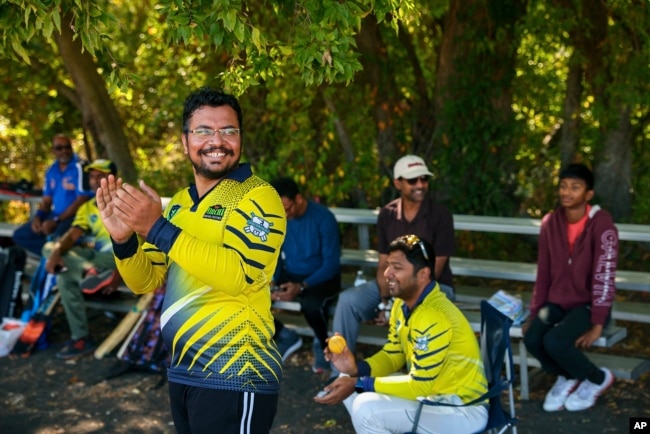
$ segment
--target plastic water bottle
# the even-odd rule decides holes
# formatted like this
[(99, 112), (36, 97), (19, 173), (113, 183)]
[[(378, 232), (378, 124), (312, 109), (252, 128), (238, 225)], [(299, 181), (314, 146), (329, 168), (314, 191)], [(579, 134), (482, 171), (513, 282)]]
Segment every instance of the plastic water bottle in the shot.
[(363, 270), (358, 270), (354, 281), (354, 286), (359, 286), (364, 284), (368, 281), (367, 280), (364, 275)]

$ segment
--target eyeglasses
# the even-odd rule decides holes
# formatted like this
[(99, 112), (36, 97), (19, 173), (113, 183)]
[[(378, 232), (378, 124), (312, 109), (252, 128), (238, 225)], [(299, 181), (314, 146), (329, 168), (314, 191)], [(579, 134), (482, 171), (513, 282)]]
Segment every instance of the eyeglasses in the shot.
[(72, 148), (72, 146), (70, 145), (57, 145), (52, 147), (54, 151), (71, 150)]
[(229, 127), (215, 130), (206, 128), (202, 128), (190, 130), (186, 130), (185, 132), (194, 134), (198, 138), (206, 139), (209, 137), (215, 136), (218, 132), (222, 138), (227, 140), (236, 138), (240, 133), (242, 129)]
[(423, 182), (421, 183), (426, 184), (428, 181), (428, 177), (423, 175), (423, 176), (418, 177), (410, 179), (400, 178), (398, 179), (405, 181), (410, 185), (416, 185), (418, 181)]
[(421, 239), (415, 235), (408, 235), (404, 237), (406, 242), (410, 249), (412, 249), (417, 244), (420, 248), (425, 260), (429, 261), (430, 259), (425, 246)]

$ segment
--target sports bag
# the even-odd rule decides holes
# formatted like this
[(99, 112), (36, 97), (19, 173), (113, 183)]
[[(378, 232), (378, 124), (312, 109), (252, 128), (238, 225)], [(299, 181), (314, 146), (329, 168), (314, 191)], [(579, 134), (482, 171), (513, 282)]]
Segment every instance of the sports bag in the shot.
[(26, 261), (26, 254), (24, 250), (16, 246), (11, 246), (4, 249), (0, 249), (0, 318), (19, 318), (22, 311), (22, 277), (24, 272)]
[(117, 356), (119, 360), (129, 363), (132, 368), (154, 372), (165, 372), (169, 363), (169, 354), (163, 342), (160, 325), (160, 319), (165, 292), (165, 284), (155, 290), (153, 299), (148, 309), (144, 312), (131, 333), (126, 339), (124, 343), (118, 352)]

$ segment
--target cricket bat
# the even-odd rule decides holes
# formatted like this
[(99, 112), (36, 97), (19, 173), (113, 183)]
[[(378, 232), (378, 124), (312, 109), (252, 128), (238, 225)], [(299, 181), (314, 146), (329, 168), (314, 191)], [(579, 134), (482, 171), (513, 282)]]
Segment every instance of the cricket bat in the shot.
[(125, 352), (131, 340), (135, 334), (137, 330), (143, 322), (147, 316), (148, 312), (147, 309), (140, 314), (140, 316), (137, 321), (127, 336), (122, 343), (117, 353), (117, 359), (121, 359)]
[(36, 344), (43, 333), (49, 318), (54, 308), (60, 299), (60, 293), (57, 291), (52, 291), (41, 304), (36, 312), (28, 322), (21, 336), (11, 352), (12, 356), (29, 357), (33, 351)]
[(94, 357), (97, 359), (102, 359), (105, 355), (109, 353), (127, 336), (141, 316), (146, 310), (154, 297), (154, 291), (141, 295), (136, 304), (125, 316), (122, 320), (106, 339), (98, 346), (94, 353)]

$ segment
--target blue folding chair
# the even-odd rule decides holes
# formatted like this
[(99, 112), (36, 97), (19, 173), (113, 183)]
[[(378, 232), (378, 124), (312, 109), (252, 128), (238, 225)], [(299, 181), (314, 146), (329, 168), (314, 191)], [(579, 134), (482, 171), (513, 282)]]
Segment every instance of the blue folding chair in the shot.
[[(483, 396), (460, 406), (468, 406), (477, 404), (489, 398), (489, 414), (487, 426), (482, 432), (496, 432), (500, 434), (511, 428), (513, 433), (516, 434), (516, 423), (513, 388), (514, 376), (514, 365), (509, 333), (512, 323), (511, 319), (499, 311), (487, 301), (483, 300), (480, 305), (481, 311), (481, 323), (480, 344), (481, 354), (488, 383), (488, 390)], [(411, 433), (406, 434), (416, 434), (423, 405), (441, 405), (454, 406), (456, 405), (431, 401), (425, 398), (418, 398), (420, 404), (416, 413)], [(510, 412), (505, 411), (502, 405), (501, 397), (503, 390), (508, 390)], [(505, 374), (503, 373), (505, 361)]]

